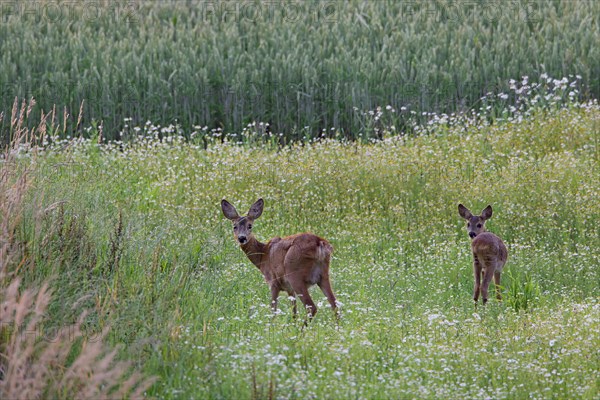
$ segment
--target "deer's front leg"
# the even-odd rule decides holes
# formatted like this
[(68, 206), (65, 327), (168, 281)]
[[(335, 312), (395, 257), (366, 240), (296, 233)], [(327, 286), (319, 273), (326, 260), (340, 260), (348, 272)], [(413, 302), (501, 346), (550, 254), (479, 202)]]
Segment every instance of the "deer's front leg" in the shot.
[(481, 275), (482, 267), (478, 260), (476, 255), (474, 253), (473, 255), (473, 259), (474, 259), (473, 263), (474, 281), (474, 289), (473, 298), (476, 303), (477, 303), (480, 294), (481, 284)]

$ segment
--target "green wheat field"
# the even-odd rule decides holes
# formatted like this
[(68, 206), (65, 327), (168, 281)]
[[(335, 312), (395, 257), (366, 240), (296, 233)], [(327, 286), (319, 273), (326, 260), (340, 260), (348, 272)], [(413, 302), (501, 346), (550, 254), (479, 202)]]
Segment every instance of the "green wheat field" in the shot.
[[(217, 1), (187, 0), (145, 1), (135, 0), (101, 0), (95, 1), (31, 0), (27, 2), (5, 1), (0, 6), (0, 110), (10, 110), (14, 98), (35, 98), (46, 113), (55, 105), (62, 114), (63, 106), (75, 115), (82, 104), (84, 127), (101, 120), (105, 128), (104, 137), (116, 139), (126, 117), (139, 126), (148, 120), (163, 126), (180, 123), (188, 135), (196, 125), (238, 133), (254, 120), (270, 123), (274, 132), (295, 140), (336, 129), (345, 137), (356, 138), (364, 128), (362, 112), (386, 106), (407, 107), (407, 113), (397, 114), (396, 128), (409, 125), (410, 109), (417, 112), (422, 123), (421, 112), (451, 113), (481, 107), (480, 98), (488, 92), (508, 92), (509, 80), (544, 73), (559, 79), (568, 74), (580, 75), (585, 85), (581, 93), (600, 98), (600, 3), (595, 0), (476, 1), (334, 0)], [(69, 129), (78, 124), (76, 118), (68, 118)]]
[[(557, 45), (569, 37), (574, 63), (557, 52), (554, 74), (525, 75), (531, 51), (516, 44), (509, 69), (496, 58), (466, 58), (456, 67), (463, 75), (446, 77), (458, 85), (475, 85), (473, 92), (446, 93), (458, 106), (447, 112), (436, 107), (436, 97), (427, 97), (431, 112), (422, 113), (388, 92), (387, 81), (403, 74), (400, 63), (394, 73), (384, 69), (413, 56), (416, 74), (436, 73), (417, 67), (422, 53), (442, 55), (425, 41), (451, 40), (450, 30), (458, 28), (447, 21), (433, 30), (418, 24), (423, 42), (405, 43), (406, 48), (371, 51), (393, 21), (385, 11), (395, 3), (353, 1), (346, 3), (312, 3), (354, 23), (332, 22), (337, 39), (307, 25), (260, 30), (242, 20), (238, 24), (205, 26), (187, 32), (188, 21), (180, 13), (195, 2), (179, 2), (164, 6), (142, 3), (135, 35), (128, 39), (123, 21), (87, 19), (64, 25), (30, 15), (7, 16), (0, 26), (5, 32), (17, 17), (52, 41), (57, 23), (65, 46), (24, 53), (26, 66), (0, 69), (4, 82), (30, 70), (32, 82), (47, 79), (40, 71), (55, 65), (68, 82), (82, 82), (69, 96), (59, 91), (54, 114), (43, 96), (31, 100), (16, 89), (2, 101), (3, 151), (0, 166), (0, 397), (74, 398), (253, 399), (600, 399), (600, 106), (592, 95), (598, 84), (599, 47), (583, 47), (599, 38), (597, 2), (539, 2), (532, 11), (551, 18), (523, 26), (540, 42), (558, 34)], [(310, 289), (320, 313), (305, 326), (302, 310), (296, 320), (283, 293), (277, 314), (271, 312), (269, 287), (235, 242), (230, 222), (221, 213), (220, 202), (225, 197), (243, 213), (261, 196), (266, 208), (252, 230), (259, 240), (309, 231), (325, 238), (335, 247), (329, 270), (341, 317), (336, 319), (320, 289)], [(172, 69), (173, 80), (189, 88), (200, 78), (186, 68), (204, 61), (206, 79), (236, 82), (214, 72), (260, 74), (295, 74), (328, 105), (288, 104), (284, 92), (264, 90), (266, 111), (248, 110), (242, 97), (234, 98), (235, 110), (223, 109), (219, 98), (195, 99), (187, 110), (171, 100), (184, 98), (154, 82)], [(461, 202), (477, 213), (490, 203), (495, 211), (486, 227), (505, 241), (510, 255), (502, 276), (503, 302), (474, 305), (470, 241), (456, 206)], [(122, 78), (135, 76), (143, 95), (164, 95), (134, 111), (102, 101), (86, 102), (87, 80), (95, 80), (111, 91), (123, 87)], [(328, 98), (319, 90), (335, 80), (360, 97), (371, 92), (368, 102), (346, 103), (344, 95)], [(340, 73), (335, 79), (304, 67), (313, 53), (338, 45), (334, 59), (314, 57), (312, 62)], [(496, 23), (491, 37), (512, 49), (512, 40), (497, 31), (515, 28)], [(98, 47), (83, 39), (89, 31), (115, 35), (102, 38)], [(9, 35), (34, 42), (36, 33), (23, 27)], [(282, 106), (294, 111), (277, 123), (270, 114)], [(330, 119), (348, 109), (357, 118), (351, 121)], [(271, 52), (290, 57), (284, 64), (262, 54)], [(300, 30), (306, 30), (306, 54), (299, 50)], [(147, 41), (144, 51), (129, 53), (142, 37)], [(326, 119), (325, 125), (305, 123), (316, 114)], [(0, 50), (16, 45), (0, 39)], [(567, 24), (578, 15), (585, 25)], [(3, 51), (2, 66), (14, 57)], [(290, 41), (275, 47), (278, 35)], [(138, 64), (140, 80), (129, 70)], [(239, 47), (261, 44), (245, 53)], [(353, 82), (346, 68), (361, 78)], [(573, 29), (555, 33), (564, 24)], [(204, 51), (221, 55), (208, 59)]]

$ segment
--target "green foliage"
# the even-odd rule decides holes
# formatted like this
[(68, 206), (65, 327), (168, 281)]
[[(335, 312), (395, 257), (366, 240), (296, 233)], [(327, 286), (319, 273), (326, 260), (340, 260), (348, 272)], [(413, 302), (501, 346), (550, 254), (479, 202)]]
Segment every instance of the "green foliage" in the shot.
[[(598, 144), (600, 110), (597, 103), (520, 115), (491, 126), (484, 120), (429, 125), (428, 134), (408, 138), (395, 136), (371, 143), (319, 140), (281, 147), (277, 143), (240, 141), (228, 136), (212, 141), (184, 140), (178, 131), (161, 139), (159, 128), (147, 123), (128, 140), (102, 145), (90, 140), (52, 140), (32, 164), (36, 185), (18, 232), (35, 262), (21, 268), (25, 280), (55, 276), (55, 298), (61, 301), (50, 305), (49, 318), (59, 324), (78, 313), (63, 306), (79, 299), (94, 312), (88, 316), (91, 330), (111, 324), (110, 341), (126, 344), (123, 357), (139, 360), (144, 373), (161, 377), (150, 392), (160, 398), (489, 398), (555, 397), (592, 399), (597, 396), (600, 305), (596, 294), (600, 277), (600, 200)], [(342, 319), (337, 323), (319, 289), (311, 291), (321, 311), (307, 328), (293, 318), (283, 296), (279, 315), (271, 315), (269, 291), (261, 277), (233, 241), (230, 222), (223, 217), (219, 204), (224, 197), (243, 210), (259, 197), (265, 198), (265, 211), (253, 229), (260, 240), (308, 230), (327, 238), (335, 248), (331, 269), (333, 288), (341, 304)], [(471, 296), (473, 284), (469, 240), (455, 206), (461, 201), (476, 209), (492, 203), (495, 214), (486, 227), (503, 238), (510, 251), (504, 279), (504, 301), (474, 308)], [(19, 153), (23, 164), (29, 164), (29, 152)]]
[(521, 310), (526, 311), (530, 308), (535, 301), (539, 300), (541, 293), (539, 284), (535, 282), (529, 273), (522, 274), (520, 273), (514, 274), (509, 270), (505, 275), (509, 280), (510, 284), (506, 286), (507, 292), (505, 299), (507, 305), (517, 311)]
[[(338, 134), (354, 138), (371, 134), (369, 123), (362, 114), (389, 105), (397, 109), (408, 108), (394, 123), (399, 132), (404, 130), (414, 116), (423, 122), (422, 112), (450, 113), (488, 105), (480, 98), (489, 92), (509, 93), (509, 79), (546, 73), (559, 78), (580, 75), (587, 84), (580, 95), (600, 98), (600, 4), (596, 1), (517, 1), (501, 6), (495, 2), (317, 1), (194, 1), (10, 2), (3, 4), (0, 28), (0, 81), (2, 94), (0, 108), (8, 116), (14, 98), (36, 97), (45, 112), (79, 109), (82, 104), (84, 120), (78, 125), (74, 114), (67, 117), (66, 134), (80, 134), (92, 119), (102, 122), (109, 139), (117, 138), (125, 118), (132, 118), (133, 124), (143, 125), (147, 119), (163, 126), (180, 123), (188, 134), (196, 126), (236, 133), (254, 121), (269, 123), (274, 134), (282, 133), (287, 141), (324, 135), (333, 137)], [(517, 102), (513, 93), (505, 101), (510, 104)], [(5, 118), (2, 133), (5, 137), (8, 124)]]
[[(49, 286), (49, 276), (58, 272), (69, 289), (76, 286), (76, 291), (85, 291), (84, 275), (63, 267), (87, 265), (87, 256), (91, 254), (85, 227), (76, 216), (66, 217), (62, 201), (51, 204), (43, 210), (37, 209), (41, 201), (32, 184), (31, 174), (35, 174), (36, 151), (34, 138), (44, 137), (44, 124), (39, 125), (38, 130), (29, 130), (24, 123), (26, 115), (30, 114), (34, 102), (23, 102), (19, 108), (16, 101), (11, 120), (11, 141), (0, 153), (0, 393), (2, 399), (23, 398), (140, 398), (152, 384), (155, 378), (146, 378), (125, 362), (117, 358), (118, 350), (106, 345), (107, 328), (102, 326), (96, 331), (89, 330), (86, 323), (88, 311), (80, 308), (88, 295), (65, 307), (64, 297), (56, 301)], [(48, 221), (43, 215), (53, 210), (58, 210), (57, 223), (44, 226)], [(34, 211), (23, 225), (23, 212), (29, 209)], [(30, 163), (22, 162), (22, 152), (27, 153)], [(34, 283), (37, 277), (43, 282), (38, 288)], [(29, 285), (22, 285), (23, 279)], [(32, 243), (28, 238), (36, 238)]]

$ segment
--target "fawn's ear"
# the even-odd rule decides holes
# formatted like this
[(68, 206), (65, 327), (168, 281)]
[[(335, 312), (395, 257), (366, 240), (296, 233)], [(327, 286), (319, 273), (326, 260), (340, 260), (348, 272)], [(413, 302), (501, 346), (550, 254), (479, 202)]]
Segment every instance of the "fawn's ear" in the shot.
[(264, 205), (264, 202), (262, 198), (260, 198), (251, 206), (247, 215), (249, 217), (253, 219), (256, 219), (260, 217), (262, 213)]
[(458, 206), (458, 211), (460, 216), (465, 219), (470, 219), (472, 216), (472, 214), (464, 205), (460, 204)]
[(484, 220), (490, 219), (492, 216), (492, 209), (491, 205), (489, 205), (482, 211), (481, 218)]
[(223, 199), (221, 202), (221, 205), (224, 216), (230, 220), (234, 220), (239, 218), (239, 215), (236, 210), (234, 206), (230, 204), (227, 200)]

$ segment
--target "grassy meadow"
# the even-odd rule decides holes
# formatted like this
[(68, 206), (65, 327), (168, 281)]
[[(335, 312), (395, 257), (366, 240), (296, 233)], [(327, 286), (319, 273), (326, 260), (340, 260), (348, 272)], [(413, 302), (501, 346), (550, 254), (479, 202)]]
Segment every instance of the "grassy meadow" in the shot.
[[(287, 142), (336, 130), (342, 135), (353, 139), (366, 132), (364, 113), (385, 105), (407, 110), (395, 116), (398, 129), (410, 125), (413, 110), (422, 123), (421, 112), (451, 113), (480, 107), (482, 96), (489, 92), (509, 93), (508, 79), (545, 74), (556, 77), (580, 75), (587, 86), (581, 88), (581, 97), (600, 98), (600, 3), (594, 0), (562, 1), (547, 0), (498, 2), (488, 1), (440, 1), (352, 0), (214, 1), (192, 0), (147, 1), (131, 0), (69, 1), (32, 0), (25, 2), (5, 1), (0, 10), (0, 110), (10, 110), (14, 98), (34, 98), (40, 103), (35, 112), (66, 109), (75, 113), (62, 126), (72, 137), (93, 122), (104, 127), (104, 136), (115, 140), (125, 118), (132, 118), (132, 124), (142, 125), (148, 120), (160, 125), (181, 124), (188, 135), (195, 125), (237, 133), (254, 121), (268, 122), (273, 133), (282, 133)], [(516, 102), (519, 96), (511, 93), (497, 109)], [(81, 123), (75, 118), (81, 105), (84, 111)], [(4, 132), (10, 124), (5, 119), (0, 127)]]
[[(38, 1), (0, 3), (0, 394), (0, 398), (319, 399), (600, 399), (600, 105), (600, 1), (431, 2), (381, 1), (112, 1)], [(259, 241), (309, 230), (329, 240), (334, 248), (330, 274), (342, 317), (337, 321), (318, 287), (310, 291), (320, 310), (310, 325), (292, 317), (291, 306), (282, 293), (277, 314), (271, 313), (269, 287), (234, 241), (231, 223), (221, 213), (220, 202), (225, 197), (242, 213), (261, 196), (265, 201), (264, 213), (252, 228)], [(503, 302), (491, 299), (486, 306), (474, 306), (470, 242), (456, 206), (461, 202), (478, 214), (489, 203), (495, 212), (486, 227), (504, 240), (510, 253), (502, 278)]]
[[(90, 310), (84, 325), (90, 335), (110, 326), (106, 339), (110, 345), (126, 344), (117, 353), (145, 375), (158, 379), (145, 393), (158, 398), (285, 398), (289, 399), (322, 398), (567, 398), (598, 399), (600, 391), (600, 303), (598, 295), (600, 280), (600, 109), (595, 102), (547, 111), (530, 111), (528, 116), (490, 125), (486, 119), (459, 118), (430, 125), (427, 133), (413, 137), (391, 136), (381, 141), (314, 140), (289, 146), (217, 138), (207, 146), (200, 140), (188, 142), (175, 132), (161, 141), (161, 127), (150, 124), (132, 129), (138, 135), (127, 140), (100, 145), (93, 129), (89, 133), (94, 139), (49, 139), (43, 150), (16, 150), (18, 172), (27, 167), (30, 184), (16, 230), (16, 241), (25, 257), (16, 268), (23, 282), (33, 287), (50, 278), (54, 301), (49, 304), (42, 332), (70, 324), (83, 309)], [(305, 329), (300, 318), (294, 321), (289, 304), (282, 294), (279, 314), (271, 315), (269, 290), (261, 275), (234, 242), (231, 225), (222, 215), (219, 202), (225, 197), (243, 212), (260, 196), (265, 199), (265, 211), (253, 229), (260, 240), (307, 230), (327, 238), (335, 248), (331, 269), (333, 288), (341, 304), (341, 319), (337, 322), (318, 287), (310, 291), (321, 310)], [(460, 201), (476, 212), (491, 204), (495, 214), (486, 227), (503, 238), (510, 251), (503, 275), (504, 302), (475, 307), (472, 300), (473, 282), (469, 239), (456, 207)]]

